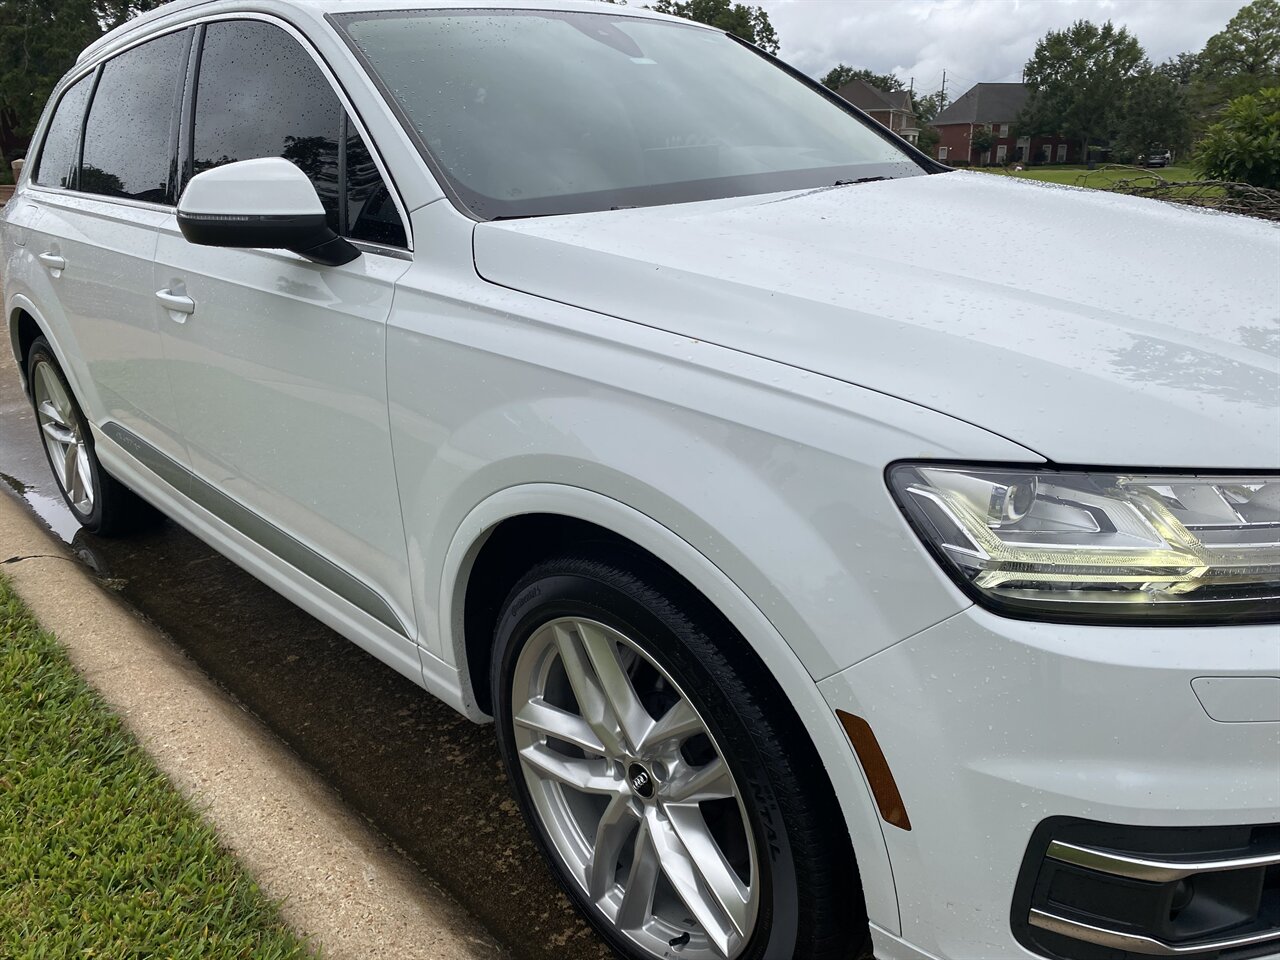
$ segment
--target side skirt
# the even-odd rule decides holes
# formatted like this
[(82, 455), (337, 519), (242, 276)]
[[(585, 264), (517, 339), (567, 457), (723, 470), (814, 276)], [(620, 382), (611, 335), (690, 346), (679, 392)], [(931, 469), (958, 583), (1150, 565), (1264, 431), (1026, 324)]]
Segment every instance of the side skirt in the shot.
[(259, 580), (460, 712), (465, 712), (458, 671), (418, 646), (386, 601), (370, 587), (273, 524), (267, 522), (122, 426), (110, 421), (100, 429), (94, 428), (96, 452), (106, 469), (166, 515)]

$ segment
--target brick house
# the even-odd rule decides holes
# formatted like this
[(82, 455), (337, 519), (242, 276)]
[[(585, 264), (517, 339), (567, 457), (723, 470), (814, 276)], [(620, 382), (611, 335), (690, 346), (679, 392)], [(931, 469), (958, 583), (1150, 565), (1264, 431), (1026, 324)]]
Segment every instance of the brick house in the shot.
[[(939, 113), (931, 124), (940, 134), (935, 156), (945, 163), (965, 165), (1001, 165), (1008, 163), (1038, 164), (1079, 162), (1079, 145), (1059, 136), (1038, 137), (1015, 136), (1014, 124), (1031, 92), (1023, 83), (978, 83)], [(980, 153), (970, 144), (977, 129), (990, 129), (993, 139), (990, 149)]]
[(917, 143), (919, 127), (913, 108), (910, 94), (907, 90), (882, 91), (860, 79), (854, 79), (834, 92), (868, 114), (879, 123), (910, 142)]

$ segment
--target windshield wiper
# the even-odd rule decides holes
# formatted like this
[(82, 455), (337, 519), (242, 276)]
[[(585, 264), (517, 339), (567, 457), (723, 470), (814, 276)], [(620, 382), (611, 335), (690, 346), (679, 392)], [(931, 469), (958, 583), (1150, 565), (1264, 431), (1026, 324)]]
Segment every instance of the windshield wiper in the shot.
[(892, 177), (882, 176), (869, 176), (864, 178), (836, 180), (832, 186), (841, 186), (854, 185), (872, 182), (890, 180)]

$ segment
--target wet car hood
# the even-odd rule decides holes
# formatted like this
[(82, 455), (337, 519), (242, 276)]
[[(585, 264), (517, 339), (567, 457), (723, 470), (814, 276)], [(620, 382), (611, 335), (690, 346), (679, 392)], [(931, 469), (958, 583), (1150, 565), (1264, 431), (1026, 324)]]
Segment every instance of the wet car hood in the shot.
[(490, 282), (778, 361), (893, 395), (984, 427), (1060, 463), (1203, 468), (1280, 468), (1280, 230), (1264, 222), (1098, 192), (1030, 183), (987, 174), (956, 172), (787, 194), (477, 225), (474, 238), (477, 270)]

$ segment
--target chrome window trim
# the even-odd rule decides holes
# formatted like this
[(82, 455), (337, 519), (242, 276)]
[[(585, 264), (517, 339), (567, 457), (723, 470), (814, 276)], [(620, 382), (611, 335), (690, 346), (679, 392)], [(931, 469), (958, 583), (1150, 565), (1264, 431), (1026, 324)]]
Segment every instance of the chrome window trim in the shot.
[[(335, 74), (304, 33), (291, 23), (274, 15), (253, 11), (230, 13), (211, 13), (183, 18), (178, 22), (164, 22), (140, 28), (138, 37), (101, 51), (92, 58), (76, 64), (59, 82), (49, 96), (49, 105), (57, 105), (66, 89), (107, 61), (141, 44), (168, 34), (203, 24), (251, 20), (269, 23), (284, 29), (300, 44), (320, 69), (353, 125), (362, 137), (390, 193), (402, 222), (407, 244), (404, 248), (369, 243), (371, 252), (389, 255), (388, 250), (408, 254), (411, 261), (414, 245), (411, 220), (397, 184), (380, 154), (378, 147)], [(162, 210), (176, 213), (176, 206), (154, 204), (34, 184), (24, 168), (23, 179), (27, 189), (39, 189), (55, 193), (99, 198), (111, 203)], [(36, 135), (31, 139), (36, 148), (27, 152), (38, 156), (53, 112), (47, 105)], [(85, 114), (93, 107), (91, 100)]]
[(1115, 876), (1153, 882), (1170, 882), (1201, 873), (1214, 873), (1280, 865), (1280, 851), (1243, 857), (1208, 860), (1174, 860), (1119, 853), (1055, 840), (1050, 843), (1045, 856), (1051, 859)]
[(403, 248), (366, 241), (347, 238), (350, 243), (364, 253), (382, 256), (412, 262), (414, 258), (412, 251)]
[(25, 188), (31, 193), (38, 193), (48, 194), (50, 198), (70, 198), (100, 202), (116, 206), (128, 207), (172, 214), (177, 214), (175, 206), (87, 192), (36, 184), (32, 182)]
[(1280, 930), (1271, 930), (1237, 936), (1186, 944), (1170, 944), (1158, 939), (1141, 935), (1116, 931), (1069, 919), (1034, 907), (1027, 918), (1030, 925), (1058, 934), (1097, 945), (1149, 956), (1168, 957), (1184, 957), (1209, 954), (1219, 951), (1260, 945), (1280, 940)]

